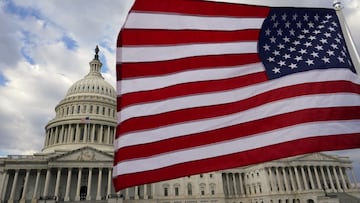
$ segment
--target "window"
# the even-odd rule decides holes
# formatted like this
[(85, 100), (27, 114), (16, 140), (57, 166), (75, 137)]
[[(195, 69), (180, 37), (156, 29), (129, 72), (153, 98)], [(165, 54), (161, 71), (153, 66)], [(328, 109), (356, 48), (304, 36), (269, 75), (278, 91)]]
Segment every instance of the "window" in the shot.
[(191, 183), (188, 183), (187, 186), (187, 193), (188, 195), (192, 195), (192, 187)]
[(200, 193), (201, 195), (205, 195), (205, 186), (207, 186), (203, 183), (201, 184), (200, 185)]
[(164, 189), (164, 196), (168, 196), (168, 188), (166, 186)]
[(215, 184), (211, 183), (213, 184), (210, 184), (210, 191), (211, 195), (215, 195)]
[(175, 186), (174, 190), (175, 196), (179, 196), (179, 187), (177, 186)]

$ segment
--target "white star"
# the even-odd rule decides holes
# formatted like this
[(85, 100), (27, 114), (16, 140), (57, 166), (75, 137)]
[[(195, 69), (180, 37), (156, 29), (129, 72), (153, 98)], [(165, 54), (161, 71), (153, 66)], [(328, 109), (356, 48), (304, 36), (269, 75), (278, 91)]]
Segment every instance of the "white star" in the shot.
[(297, 27), (300, 28), (301, 28), (302, 24), (302, 22), (300, 20), (297, 24), (296, 22)]
[(266, 60), (268, 60), (268, 62), (275, 62), (275, 58), (274, 57), (270, 57)]
[(274, 36), (270, 38), (271, 43), (276, 43), (276, 38)]
[(277, 35), (282, 36), (283, 31), (280, 29), (278, 30), (277, 31)]
[(275, 21), (276, 17), (277, 17), (275, 13), (274, 15), (271, 16), (271, 20), (274, 21)]
[(314, 65), (314, 61), (309, 59), (304, 62), (308, 64), (308, 66), (313, 65)]
[(308, 53), (307, 52), (307, 50), (303, 49), (302, 49), (298, 52), (302, 54)]
[(291, 36), (295, 36), (295, 30), (293, 29), (292, 28), (289, 32)]
[(327, 32), (323, 34), (326, 35), (324, 36), (328, 38), (331, 37), (331, 34)]
[(300, 44), (300, 41), (296, 41), (298, 40), (294, 41), (293, 43), (295, 46)]
[(304, 59), (302, 59), (302, 56), (301, 56), (295, 56), (297, 57), (293, 60), (296, 60), (298, 62)]
[(271, 53), (274, 53), (272, 54), (276, 56), (280, 55), (280, 52), (276, 50), (275, 50)]
[(332, 19), (332, 15), (328, 14), (324, 17), (329, 20), (331, 17)]
[(305, 37), (305, 35), (299, 35), (298, 38), (300, 39), (304, 39)]
[(291, 58), (290, 54), (286, 54), (283, 56), (286, 60), (287, 59)]
[(309, 17), (308, 14), (306, 14), (302, 17), (304, 17), (304, 21), (308, 21)]
[(270, 51), (270, 46), (266, 44), (263, 46), (263, 47), (265, 51)]
[(291, 52), (293, 52), (297, 50), (293, 47), (290, 47), (288, 50)]
[(339, 56), (337, 59), (340, 61), (338, 62), (345, 63), (344, 58)]
[(309, 36), (308, 39), (312, 41), (316, 39), (316, 37), (314, 36)]
[(274, 67), (272, 70), (275, 74), (278, 73), (280, 73), (280, 68)]
[(287, 17), (287, 15), (285, 13), (281, 16), (283, 21), (286, 21)]
[(285, 28), (290, 28), (291, 23), (287, 21), (285, 24)]
[(314, 28), (314, 24), (315, 23), (311, 22), (309, 23), (308, 24), (309, 29), (310, 28)]
[(293, 69), (297, 68), (297, 64), (294, 64), (292, 63), (288, 66), (292, 69)]
[(268, 36), (269, 36), (271, 32), (269, 28), (265, 31), (265, 35)]
[(317, 52), (312, 52), (311, 54), (314, 58), (318, 58), (319, 56)]
[(275, 22), (273, 25), (274, 28), (277, 28), (279, 24), (279, 22)]
[(334, 44), (329, 45), (334, 49), (338, 49), (338, 45)]
[(328, 43), (327, 40), (328, 39), (323, 39), (323, 38), (319, 41), (324, 44)]
[(290, 42), (290, 38), (286, 36), (286, 37), (283, 38), (284, 42)]
[(277, 47), (280, 49), (284, 49), (285, 47), (285, 45), (283, 44), (279, 44)]
[(314, 30), (313, 33), (316, 34), (316, 35), (321, 33), (321, 31), (319, 30)]
[(331, 27), (327, 28), (330, 30), (328, 31), (334, 32), (335, 30), (335, 28)]
[(319, 21), (320, 16), (317, 14), (314, 16), (315, 21)]
[(324, 57), (321, 59), (325, 62), (323, 63), (330, 63), (330, 59), (326, 57)]
[(323, 50), (323, 46), (318, 45), (314, 48), (317, 49), (318, 51)]
[(308, 47), (312, 46), (312, 43), (311, 42), (307, 42), (304, 44), (307, 48)]
[(296, 14), (295, 13), (292, 17), (293, 21), (297, 20), (298, 15)]
[(305, 34), (308, 34), (309, 32), (309, 30), (307, 29), (302, 29), (304, 30), (300, 30)]
[(329, 49), (326, 53), (330, 54), (328, 55), (330, 56), (334, 56), (334, 51), (330, 50)]
[(281, 67), (286, 65), (285, 61), (279, 61), (278, 63), (280, 66)]

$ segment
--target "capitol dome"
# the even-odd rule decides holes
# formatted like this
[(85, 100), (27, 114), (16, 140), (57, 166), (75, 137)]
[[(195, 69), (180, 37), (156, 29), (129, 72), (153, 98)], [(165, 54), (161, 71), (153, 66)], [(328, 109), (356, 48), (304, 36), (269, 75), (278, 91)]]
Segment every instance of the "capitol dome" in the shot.
[(101, 74), (101, 68), (102, 64), (99, 59), (98, 54), (99, 50), (96, 46), (94, 59), (89, 63), (90, 67), (89, 73), (82, 79), (74, 83), (68, 90), (66, 95), (55, 108), (56, 114), (55, 118), (48, 122), (45, 128), (46, 132), (46, 136), (43, 151), (45, 153), (71, 151), (86, 146), (91, 146), (104, 152), (113, 153), (113, 143), (116, 126), (116, 90), (107, 82), (106, 82)]

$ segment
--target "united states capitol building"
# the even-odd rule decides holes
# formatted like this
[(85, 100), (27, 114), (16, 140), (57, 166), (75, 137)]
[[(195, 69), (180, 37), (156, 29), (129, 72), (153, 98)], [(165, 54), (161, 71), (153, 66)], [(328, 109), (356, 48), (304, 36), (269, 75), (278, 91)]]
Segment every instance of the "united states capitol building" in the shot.
[(101, 75), (101, 63), (96, 49), (94, 59), (90, 61), (90, 71), (84, 78), (74, 83), (68, 90), (65, 96), (55, 108), (56, 116), (45, 125), (44, 145), (42, 151), (31, 155), (11, 155), (0, 159), (0, 203), (53, 203), (57, 202), (140, 203), (288, 203), (360, 203), (360, 187), (352, 169), (352, 162), (346, 157), (332, 156), (321, 153), (303, 155), (251, 166), (189, 176), (167, 181), (133, 187), (115, 193), (112, 183), (113, 145), (116, 126), (116, 93), (114, 89)]

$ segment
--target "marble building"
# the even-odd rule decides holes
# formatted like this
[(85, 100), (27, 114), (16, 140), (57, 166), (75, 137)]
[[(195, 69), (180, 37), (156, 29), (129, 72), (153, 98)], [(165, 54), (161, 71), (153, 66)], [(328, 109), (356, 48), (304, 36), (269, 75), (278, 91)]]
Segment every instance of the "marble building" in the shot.
[(326, 203), (345, 203), (360, 202), (360, 187), (352, 169), (352, 162), (346, 157), (332, 156), (321, 153), (308, 154), (245, 167), (189, 176), (167, 181), (133, 187), (115, 193), (112, 184), (113, 144), (116, 125), (116, 91), (101, 75), (101, 63), (98, 55), (99, 49), (96, 47), (94, 59), (90, 61), (90, 71), (86, 76), (73, 84), (64, 97), (55, 108), (56, 116), (45, 125), (44, 147), (41, 151), (32, 155), (10, 155), (0, 159), (0, 202), (14, 203), (59, 202), (117, 202), (136, 203), (140, 202), (161, 203)]

